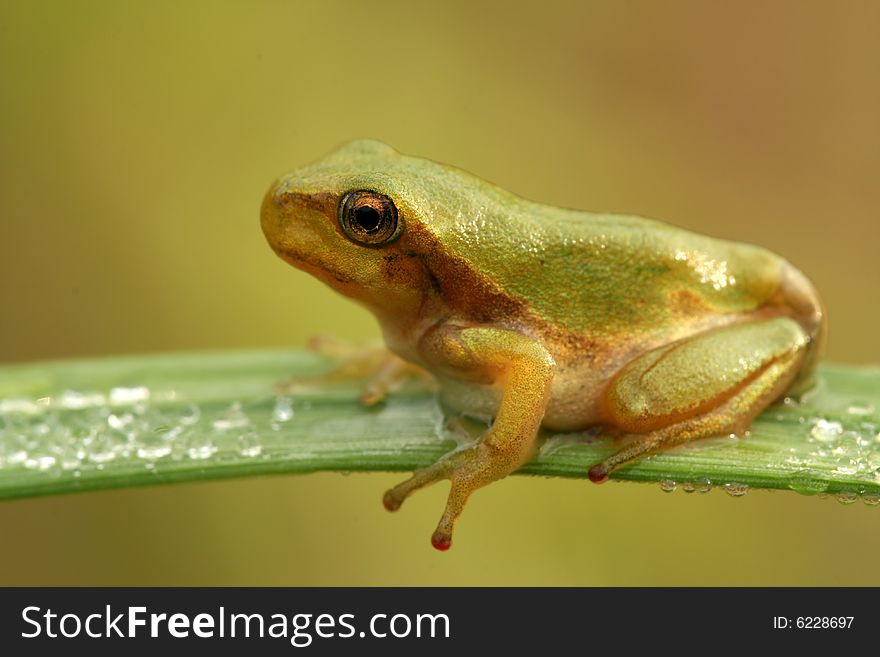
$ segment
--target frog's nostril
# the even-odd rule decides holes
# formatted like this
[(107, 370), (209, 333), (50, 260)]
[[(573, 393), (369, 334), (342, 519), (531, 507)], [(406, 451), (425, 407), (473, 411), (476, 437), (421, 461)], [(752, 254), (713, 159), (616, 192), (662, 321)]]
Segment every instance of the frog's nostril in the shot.
[(284, 184), (280, 184), (274, 189), (273, 197), (274, 203), (278, 206), (283, 207), (287, 205), (291, 202), (293, 195)]
[(304, 193), (291, 190), (286, 183), (279, 183), (271, 194), (275, 206), (280, 210), (289, 210), (295, 207), (301, 207), (309, 204), (311, 199), (309, 195)]

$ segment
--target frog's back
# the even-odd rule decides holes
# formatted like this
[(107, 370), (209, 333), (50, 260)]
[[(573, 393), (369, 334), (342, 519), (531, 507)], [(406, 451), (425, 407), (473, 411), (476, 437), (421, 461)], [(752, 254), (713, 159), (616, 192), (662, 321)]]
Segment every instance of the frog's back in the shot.
[(669, 325), (699, 324), (701, 318), (748, 312), (763, 305), (777, 290), (785, 260), (759, 247), (709, 238), (641, 217), (589, 213), (530, 202), (460, 169), (424, 159), (402, 155), (377, 142), (363, 141), (351, 144), (318, 165), (313, 174), (320, 189), (329, 186), (319, 173), (326, 171), (333, 180), (343, 180), (348, 187), (359, 184), (389, 194), (402, 204), (404, 215), (411, 219), (409, 240), (445, 296), (459, 314), (478, 313), (478, 321), (509, 320), (518, 308), (528, 311), (527, 326), (540, 319), (573, 334), (639, 336)]
[(495, 194), (471, 217), (458, 212), (447, 215), (444, 240), (452, 250), (503, 289), (505, 294), (523, 301), (533, 313), (574, 333), (614, 334), (624, 330), (630, 335), (649, 333), (670, 322), (699, 321), (701, 317), (747, 312), (761, 307), (777, 290), (785, 260), (760, 247), (709, 238), (652, 220), (630, 216), (587, 213), (528, 202), (512, 195), (504, 200)]

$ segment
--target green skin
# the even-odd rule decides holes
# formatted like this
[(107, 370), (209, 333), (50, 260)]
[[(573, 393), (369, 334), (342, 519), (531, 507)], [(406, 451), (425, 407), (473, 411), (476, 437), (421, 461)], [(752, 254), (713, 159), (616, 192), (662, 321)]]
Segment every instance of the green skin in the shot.
[[(453, 526), (471, 492), (508, 474), (533, 457), (538, 429), (577, 430), (598, 425), (620, 437), (621, 451), (590, 469), (591, 480), (603, 481), (614, 468), (633, 458), (700, 437), (744, 431), (758, 413), (780, 396), (806, 387), (826, 331), (823, 308), (811, 283), (785, 260), (762, 248), (700, 236), (649, 219), (575, 211), (529, 202), (456, 168), (400, 154), (380, 142), (364, 140), (350, 143), (319, 162), (286, 175), (274, 184), (264, 200), (260, 221), (270, 246), (283, 258), (369, 308), (379, 318), (388, 348), (404, 361), (419, 366), (438, 378), (445, 403), (460, 412), (495, 418), (479, 445), (451, 454), (385, 494), (385, 505), (393, 511), (415, 489), (446, 477), (452, 481), (448, 504), (431, 542), (441, 550), (450, 546)], [(341, 220), (346, 195), (357, 189), (389, 198), (398, 212), (393, 236), (380, 244), (365, 244), (346, 232)]]

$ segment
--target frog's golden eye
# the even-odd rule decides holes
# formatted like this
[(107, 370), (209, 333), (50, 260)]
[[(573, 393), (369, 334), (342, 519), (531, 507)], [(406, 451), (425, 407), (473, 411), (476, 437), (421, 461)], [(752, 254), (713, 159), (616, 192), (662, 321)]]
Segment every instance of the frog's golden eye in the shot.
[(385, 245), (399, 236), (398, 224), (399, 224), (397, 208), (390, 198), (380, 193), (368, 190), (356, 190), (348, 193), (342, 198), (339, 208), (339, 221), (344, 233), (353, 241), (368, 246), (375, 247)]

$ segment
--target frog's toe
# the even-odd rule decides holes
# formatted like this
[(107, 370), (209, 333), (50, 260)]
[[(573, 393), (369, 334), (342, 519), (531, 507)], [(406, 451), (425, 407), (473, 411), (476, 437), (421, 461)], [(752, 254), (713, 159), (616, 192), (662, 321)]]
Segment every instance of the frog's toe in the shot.
[(383, 496), (383, 505), (387, 511), (392, 512), (397, 511), (402, 504), (402, 500), (398, 496), (394, 494), (393, 490), (387, 490)]
[(389, 393), (394, 390), (408, 379), (419, 378), (425, 381), (431, 380), (429, 376), (424, 370), (401, 359), (390, 352), (385, 351), (381, 360), (375, 367), (360, 397), (361, 404), (368, 407), (375, 405), (385, 400)]
[(447, 533), (436, 530), (432, 536), (431, 541), (433, 547), (440, 551), (446, 551), (451, 547), (452, 539), (451, 533)]
[(589, 468), (588, 475), (589, 479), (594, 483), (603, 483), (608, 480), (611, 468), (603, 462), (601, 462)]
[(655, 450), (669, 440), (668, 432), (654, 432), (649, 434), (638, 436), (633, 436), (627, 445), (590, 468), (588, 472), (589, 479), (594, 483), (603, 483), (608, 480), (610, 474), (617, 467)]
[(451, 468), (448, 457), (444, 457), (430, 466), (417, 470), (410, 478), (402, 482), (386, 492), (383, 497), (383, 504), (388, 511), (397, 511), (408, 496), (417, 490), (449, 476)]
[(454, 526), (461, 514), (466, 502), (473, 490), (470, 486), (460, 483), (453, 478), (445, 509), (432, 536), (431, 541), (434, 548), (441, 551), (447, 551), (451, 546)]
[(347, 341), (325, 334), (315, 334), (309, 338), (306, 345), (308, 350), (331, 359), (338, 360), (352, 359), (356, 357), (363, 351), (363, 347), (352, 342)]
[(454, 525), (460, 516), (469, 497), (476, 489), (507, 474), (506, 469), (502, 472), (490, 456), (491, 451), (483, 445), (477, 446), (450, 454), (430, 466), (416, 471), (410, 478), (386, 492), (383, 499), (384, 506), (390, 511), (397, 511), (407, 497), (417, 490), (442, 479), (451, 479), (451, 486), (445, 508), (431, 540), (433, 546), (439, 550), (447, 550), (451, 545)]
[(376, 389), (370, 386), (368, 386), (362, 393), (360, 397), (360, 401), (363, 406), (368, 407), (374, 406), (385, 400), (387, 396), (387, 391), (380, 389)]

